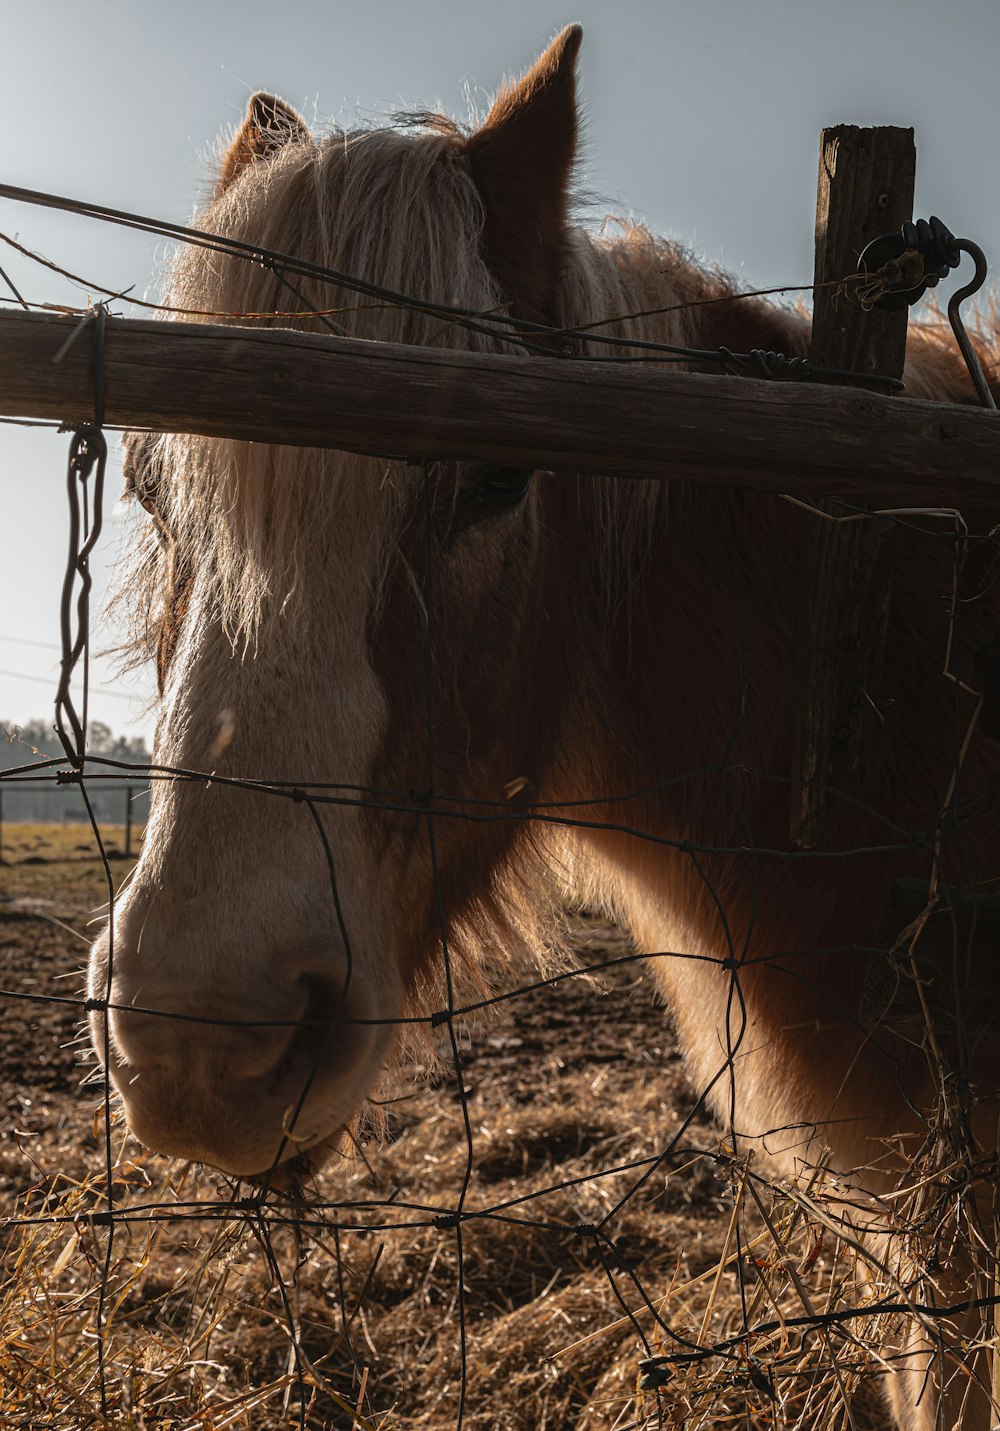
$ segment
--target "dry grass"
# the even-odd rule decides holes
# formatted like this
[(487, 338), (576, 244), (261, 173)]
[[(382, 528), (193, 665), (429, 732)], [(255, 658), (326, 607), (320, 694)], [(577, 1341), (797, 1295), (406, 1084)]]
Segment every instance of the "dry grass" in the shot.
[[(8, 822), (3, 824), (3, 853), (5, 862), (12, 864), (88, 861), (98, 858), (91, 826), (84, 822)], [(120, 854), (124, 844), (124, 825), (102, 825), (102, 835), (109, 853)], [(135, 832), (141, 834), (141, 827), (133, 827)]]
[[(302, 1229), (282, 1227), (287, 1208), (275, 1201), (261, 1226), (238, 1215), (216, 1224), (169, 1221), (169, 1209), (193, 1198), (208, 1204), (227, 1191), (189, 1170), (173, 1183), (153, 1158), (115, 1163), (116, 1203), (163, 1208), (165, 1221), (116, 1227), (102, 1323), (108, 1417), (101, 1415), (96, 1323), (107, 1236), (92, 1220), (107, 1204), (99, 1178), (40, 1180), (18, 1202), (21, 1215), (50, 1217), (11, 1236), (2, 1309), (5, 1385), (1, 1405), (5, 1426), (280, 1428), (300, 1425), (300, 1391), (289, 1325), (295, 1326), (309, 1426), (447, 1427), (457, 1420), (459, 1388), (456, 1234), (431, 1227), (407, 1230), (408, 1217), (386, 1218), (378, 1232), (336, 1230), (344, 1211), (306, 1207)], [(809, 1391), (809, 1373), (825, 1368), (815, 1405), (831, 1401), (829, 1357), (817, 1340), (807, 1352), (781, 1333), (760, 1340), (753, 1355), (693, 1365), (656, 1393), (636, 1391), (642, 1328), (653, 1352), (670, 1348), (633, 1281), (636, 1274), (674, 1333), (710, 1345), (743, 1325), (738, 1282), (748, 1285), (750, 1322), (802, 1311), (801, 1292), (821, 1308), (857, 1300), (852, 1257), (811, 1218), (794, 1227), (787, 1202), (770, 1211), (782, 1253), (747, 1209), (742, 1235), (759, 1234), (750, 1249), (725, 1242), (732, 1184), (711, 1155), (694, 1156), (610, 1224), (613, 1253), (571, 1229), (605, 1213), (622, 1179), (559, 1190), (520, 1207), (534, 1225), (475, 1218), (462, 1228), (468, 1364), (465, 1425), (473, 1428), (583, 1427), (672, 1424), (793, 1425)], [(490, 1152), (474, 1178), (470, 1203), (494, 1205), (613, 1162), (625, 1149), (620, 1133), (589, 1127), (589, 1145), (572, 1154), (581, 1121), (530, 1107), (494, 1121)], [(419, 1123), (420, 1150), (404, 1135), (378, 1165), (383, 1178), (406, 1166), (409, 1197), (416, 1170), (426, 1197), (453, 1198), (465, 1166), (446, 1112)], [(356, 1167), (312, 1192), (364, 1202), (385, 1191)], [(873, 1367), (863, 1352), (844, 1373), (852, 1390)], [(562, 1153), (557, 1165), (535, 1153), (550, 1133)], [(609, 1288), (609, 1272), (636, 1320), (624, 1316)], [(829, 1422), (818, 1415), (808, 1425), (840, 1424), (839, 1395)], [(780, 1362), (779, 1380), (763, 1370)]]
[[(2, 829), (2, 860), (0, 864), (0, 886), (6, 906), (36, 898), (66, 908), (71, 905), (75, 913), (102, 905), (107, 899), (106, 879), (91, 829), (84, 823), (4, 823)], [(133, 859), (125, 861), (125, 826), (111, 824), (101, 827), (102, 840), (113, 869), (116, 887), (132, 865), (141, 847), (144, 826), (136, 824), (132, 828)]]
[[(694, 1106), (663, 1011), (633, 966), (609, 967), (604, 975), (526, 994), (466, 1033), (463, 1051), (474, 1158), (459, 1245), (457, 1228), (432, 1221), (455, 1205), (467, 1166), (462, 1114), (454, 1083), (415, 1064), (397, 1081), (387, 1134), (323, 1173), (295, 1200), (274, 1191), (260, 1210), (231, 1205), (252, 1190), (148, 1154), (113, 1125), (111, 1181), (116, 1214), (110, 1246), (101, 1089), (74, 1090), (72, 1050), (42, 1078), (39, 1061), (73, 1024), (74, 1012), (60, 1009), (0, 1030), (6, 1045), (22, 1040), (1, 1068), (9, 1119), (0, 1159), (6, 1225), (0, 1288), (0, 1423), (6, 1428), (167, 1428), (171, 1431), (343, 1427), (443, 1431), (457, 1423), (461, 1388), (460, 1287), (464, 1289), (467, 1431), (619, 1431), (658, 1426), (872, 1428), (886, 1424), (878, 1397), (884, 1328), (863, 1322), (807, 1336), (787, 1319), (871, 1303), (893, 1282), (872, 1272), (864, 1234), (845, 1229), (843, 1190), (818, 1170), (796, 1187), (770, 1187), (753, 1164), (733, 1156), (714, 1127)], [(100, 875), (56, 828), (61, 863), (11, 864), (0, 871), (0, 947), (4, 987), (55, 988), (85, 952), (67, 929), (36, 919), (40, 870), (48, 875), (47, 899), (66, 924), (80, 923), (87, 888), (100, 897)], [(775, 1329), (717, 1354), (639, 1379), (644, 1356), (715, 1345), (764, 1322)], [(616, 931), (581, 921), (578, 940), (587, 962), (623, 949)], [(63, 881), (75, 867), (91, 870), (94, 886)], [(37, 829), (22, 836), (25, 859), (39, 852)], [(0, 999), (0, 1018), (20, 1016), (12, 1001)], [(650, 1173), (648, 1160), (673, 1149)]]

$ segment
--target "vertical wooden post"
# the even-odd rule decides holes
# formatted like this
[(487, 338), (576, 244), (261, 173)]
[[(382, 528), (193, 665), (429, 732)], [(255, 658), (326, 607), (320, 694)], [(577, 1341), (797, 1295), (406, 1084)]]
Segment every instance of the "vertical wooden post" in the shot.
[(132, 810), (133, 790), (132, 786), (126, 786), (126, 799), (124, 841), (124, 853), (126, 858), (131, 857), (132, 831)]
[[(891, 587), (892, 527), (879, 520), (837, 523), (807, 513), (804, 517), (797, 638), (796, 717), (792, 779), (791, 838), (802, 847), (815, 846), (822, 828), (830, 788), (846, 786), (861, 766), (867, 744), (878, 728), (879, 685)], [(861, 372), (901, 376), (905, 357), (907, 310), (864, 312), (851, 288), (839, 289), (837, 283), (856, 269), (858, 255), (872, 238), (898, 229), (912, 214), (916, 154), (912, 128), (838, 126), (822, 132), (817, 203), (814, 310), (810, 359), (815, 364)], [(825, 512), (844, 515), (834, 503), (816, 503)]]
[(3, 849), (3, 795), (2, 788), (0, 788), (0, 865), (4, 864)]

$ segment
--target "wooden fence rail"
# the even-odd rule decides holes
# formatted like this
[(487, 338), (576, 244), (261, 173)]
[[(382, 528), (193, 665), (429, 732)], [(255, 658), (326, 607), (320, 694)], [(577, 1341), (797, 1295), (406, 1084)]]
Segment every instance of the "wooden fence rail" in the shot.
[[(554, 358), (473, 354), (357, 341), (284, 330), (112, 318), (107, 324), (105, 355), (106, 420), (109, 424), (356, 451), (406, 460), (461, 459), (512, 466), (728, 483), (767, 490), (868, 499), (893, 505), (980, 503), (1000, 497), (1000, 420), (977, 408), (938, 405), (860, 390), (681, 373), (634, 363), (560, 361)], [(93, 326), (82, 331), (60, 362), (52, 361), (80, 320), (72, 317), (14, 311), (0, 314), (0, 415), (82, 421), (93, 415)]]

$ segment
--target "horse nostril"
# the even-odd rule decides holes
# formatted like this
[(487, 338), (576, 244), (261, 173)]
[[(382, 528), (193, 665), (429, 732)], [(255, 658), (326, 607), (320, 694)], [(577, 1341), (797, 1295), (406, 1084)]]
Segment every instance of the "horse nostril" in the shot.
[(276, 1083), (293, 1076), (303, 1081), (310, 1080), (327, 1064), (338, 1061), (347, 1056), (360, 1031), (354, 1021), (348, 1021), (348, 979), (316, 974), (304, 976), (302, 980), (308, 995), (306, 1004), (274, 1072)]

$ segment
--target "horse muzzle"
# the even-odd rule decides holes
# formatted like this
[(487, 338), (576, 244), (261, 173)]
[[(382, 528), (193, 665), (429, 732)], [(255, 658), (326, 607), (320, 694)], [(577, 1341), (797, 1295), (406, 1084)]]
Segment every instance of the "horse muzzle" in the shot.
[[(99, 1006), (90, 1013), (93, 1042), (124, 1107), (130, 1131), (153, 1151), (209, 1164), (235, 1176), (260, 1175), (319, 1146), (332, 1147), (377, 1079), (389, 1041), (392, 1019), (380, 1019), (364, 980), (328, 956), (325, 972), (307, 972), (251, 999), (230, 989), (162, 992), (128, 987), (128, 980), (112, 977), (107, 1012)], [(98, 952), (91, 967), (92, 1002), (100, 1003), (99, 970), (108, 966)]]

